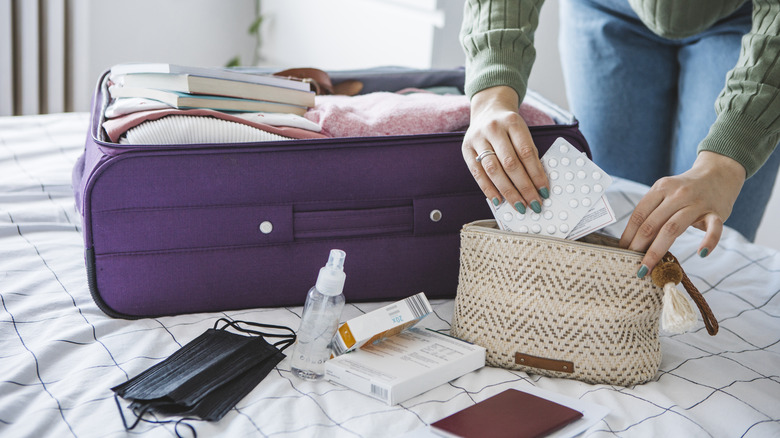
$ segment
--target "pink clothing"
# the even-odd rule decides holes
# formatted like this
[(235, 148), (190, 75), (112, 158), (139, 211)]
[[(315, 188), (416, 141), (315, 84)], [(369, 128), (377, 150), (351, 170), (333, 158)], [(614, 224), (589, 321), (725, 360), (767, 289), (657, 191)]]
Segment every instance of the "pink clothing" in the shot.
[[(179, 109), (171, 108), (147, 110), (130, 113), (104, 121), (103, 128), (111, 141), (116, 142), (129, 130), (148, 120), (155, 120), (171, 115), (207, 116), (248, 125), (267, 132), (294, 139), (307, 139), (333, 137), (350, 137), (423, 134), (462, 131), (468, 127), (470, 120), (470, 107), (468, 98), (463, 95), (441, 95), (428, 92), (416, 92), (408, 94), (384, 92), (353, 96), (335, 95), (316, 96), (316, 105), (303, 116), (322, 127), (322, 132), (288, 126), (274, 126), (223, 112), (207, 109)], [(524, 103), (518, 109), (528, 126), (555, 124), (554, 120), (541, 110)]]
[(107, 135), (112, 142), (119, 142), (120, 137), (130, 129), (148, 120), (156, 120), (169, 115), (208, 116), (235, 122), (254, 127), (258, 129), (285, 137), (297, 139), (302, 139), (325, 138), (324, 134), (305, 129), (283, 126), (272, 126), (267, 124), (255, 122), (223, 112), (207, 109), (190, 109), (184, 110), (171, 108), (169, 109), (160, 109), (135, 112), (104, 121), (102, 125)]
[[(441, 95), (424, 92), (405, 94), (385, 92), (376, 92), (368, 94), (355, 96), (332, 95), (316, 96), (316, 106), (304, 114), (306, 118), (320, 125), (323, 133), (331, 137), (347, 137), (424, 134), (465, 130), (470, 123), (470, 107), (468, 97), (461, 95)], [(555, 124), (551, 117), (537, 108), (524, 104), (520, 108), (520, 113), (529, 126)]]

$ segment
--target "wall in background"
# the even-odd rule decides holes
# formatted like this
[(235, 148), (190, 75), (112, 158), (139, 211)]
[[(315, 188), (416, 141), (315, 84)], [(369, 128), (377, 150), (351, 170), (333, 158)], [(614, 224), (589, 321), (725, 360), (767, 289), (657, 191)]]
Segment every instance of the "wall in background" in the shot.
[[(236, 55), (251, 61), (255, 41), (247, 31), (255, 16), (255, 0), (232, 0), (228, 2), (217, 0), (135, 0), (131, 2), (120, 0), (0, 0), (0, 114), (14, 114), (14, 108), (21, 108), (22, 115), (48, 111), (47, 96), (53, 95), (49, 81), (56, 78), (66, 102), (56, 105), (55, 111), (88, 111), (94, 85), (100, 73), (114, 64), (124, 62), (164, 62), (211, 66), (222, 66)], [(51, 55), (65, 56), (65, 62), (61, 72), (52, 77)], [(56, 42), (59, 50), (53, 51)]]
[(262, 3), (263, 27), (262, 63), (273, 66), (310, 66), (328, 70), (346, 70), (389, 65), (422, 68), (432, 67), (435, 31), (451, 24), (445, 21), (445, 15), (434, 0), (267, 0)]
[(536, 90), (550, 100), (563, 108), (568, 109), (568, 104), (559, 54), (558, 45), (558, 0), (549, 0), (544, 3), (540, 13), (540, 23), (535, 35), (534, 44), (536, 51), (536, 59), (529, 78), (529, 88)]
[(251, 60), (255, 42), (247, 30), (255, 15), (255, 2), (251, 0), (232, 0), (228, 2), (216, 0), (136, 0), (132, 1), (116, 0), (78, 0), (82, 9), (83, 49), (82, 70), (77, 77), (86, 81), (88, 89), (78, 94), (83, 97), (75, 103), (77, 108), (85, 108), (84, 95), (89, 95), (97, 78), (102, 71), (114, 64), (124, 62), (164, 62), (188, 65), (222, 66), (237, 54), (246, 60)]

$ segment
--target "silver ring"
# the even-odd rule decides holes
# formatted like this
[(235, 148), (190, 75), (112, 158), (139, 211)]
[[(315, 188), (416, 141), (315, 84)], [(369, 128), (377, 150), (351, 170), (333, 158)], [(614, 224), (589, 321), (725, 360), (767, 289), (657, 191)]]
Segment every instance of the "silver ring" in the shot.
[(491, 150), (485, 150), (478, 154), (477, 158), (476, 156), (476, 161), (480, 164), (482, 160), (488, 156), (492, 155), (496, 155), (495, 151)]

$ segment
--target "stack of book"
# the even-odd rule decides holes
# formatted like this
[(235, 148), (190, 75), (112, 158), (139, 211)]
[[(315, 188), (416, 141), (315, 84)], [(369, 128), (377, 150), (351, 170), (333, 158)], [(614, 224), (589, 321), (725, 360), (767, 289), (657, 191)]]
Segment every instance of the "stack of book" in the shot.
[(303, 115), (309, 107), (314, 107), (314, 94), (308, 82), (264, 74), (256, 74), (217, 68), (190, 67), (156, 63), (154, 64), (122, 64), (112, 67), (110, 93), (113, 98), (145, 98), (160, 101), (176, 108), (205, 108), (223, 111), (260, 112), (285, 113)]

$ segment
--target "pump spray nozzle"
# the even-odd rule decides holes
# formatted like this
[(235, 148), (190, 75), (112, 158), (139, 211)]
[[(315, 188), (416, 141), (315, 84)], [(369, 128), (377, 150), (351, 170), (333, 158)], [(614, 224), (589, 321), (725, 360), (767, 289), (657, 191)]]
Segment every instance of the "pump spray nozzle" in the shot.
[(344, 251), (336, 249), (331, 249), (328, 260), (324, 267), (320, 269), (316, 284), (316, 288), (325, 295), (333, 296), (342, 293), (346, 276), (343, 270), (344, 262), (346, 255)]
[(336, 249), (332, 249), (329, 254), (329, 258), (326, 264), (326, 267), (330, 267), (343, 271), (344, 261), (346, 255), (344, 251)]

